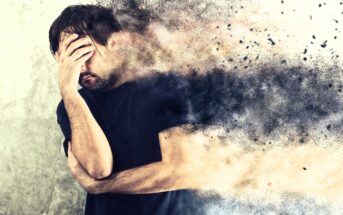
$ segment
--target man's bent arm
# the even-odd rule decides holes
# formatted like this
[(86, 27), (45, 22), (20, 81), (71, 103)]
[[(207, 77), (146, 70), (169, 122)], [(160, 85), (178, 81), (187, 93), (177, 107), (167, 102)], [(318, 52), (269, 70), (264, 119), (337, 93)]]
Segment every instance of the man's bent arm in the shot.
[(204, 168), (205, 166), (202, 160), (202, 155), (206, 154), (206, 149), (202, 144), (202, 143), (194, 145), (194, 141), (191, 143), (188, 138), (184, 139), (185, 136), (181, 129), (173, 128), (159, 134), (160, 144), (163, 160), (161, 161), (130, 169), (111, 175), (110, 177), (103, 180), (95, 180), (82, 173), (81, 169), (77, 167), (77, 159), (69, 163), (75, 163), (71, 165), (73, 174), (83, 188), (92, 194), (106, 193), (148, 194), (182, 189), (195, 189), (203, 187), (207, 184), (208, 177), (204, 177)]
[(76, 157), (91, 176), (98, 179), (108, 176), (112, 172), (113, 160), (112, 153), (107, 139), (91, 113), (86, 103), (78, 92), (77, 88), (81, 72), (85, 70), (86, 62), (91, 58), (94, 53), (95, 47), (90, 36), (80, 37), (76, 34), (70, 34), (62, 32), (60, 36), (59, 48), (55, 54), (55, 57), (59, 66), (59, 85), (65, 108), (70, 121), (71, 129), (72, 148)]
[(112, 173), (113, 159), (112, 153), (107, 139), (104, 133), (96, 121), (86, 103), (78, 91), (72, 89), (68, 90), (65, 89), (61, 92), (64, 103), (70, 122), (72, 134), (71, 135), (72, 149), (75, 156), (90, 175), (97, 179), (103, 178), (108, 176)]

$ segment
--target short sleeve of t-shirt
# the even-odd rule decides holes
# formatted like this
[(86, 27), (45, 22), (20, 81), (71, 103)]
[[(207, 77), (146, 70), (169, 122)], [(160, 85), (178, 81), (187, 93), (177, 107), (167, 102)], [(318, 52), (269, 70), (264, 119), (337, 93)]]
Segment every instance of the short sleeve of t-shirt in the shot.
[(57, 117), (57, 121), (59, 125), (64, 136), (63, 146), (65, 153), (66, 156), (68, 156), (68, 141), (72, 140), (71, 139), (71, 128), (69, 119), (65, 108), (63, 100), (61, 100), (57, 107), (56, 113)]
[(173, 90), (173, 93), (169, 92), (164, 96), (159, 109), (157, 110), (158, 124), (158, 130), (159, 132), (166, 129), (185, 124), (187, 123), (187, 109), (186, 100), (180, 90)]
[(188, 116), (188, 111), (186, 93), (185, 88), (180, 86), (179, 82), (180, 82), (179, 78), (176, 76), (170, 74), (168, 75), (161, 75), (157, 76), (153, 79), (148, 80), (147, 84), (153, 99), (149, 99), (154, 101), (153, 108), (155, 112), (154, 116), (156, 119), (157, 132), (159, 132), (172, 127), (178, 126), (189, 123)]

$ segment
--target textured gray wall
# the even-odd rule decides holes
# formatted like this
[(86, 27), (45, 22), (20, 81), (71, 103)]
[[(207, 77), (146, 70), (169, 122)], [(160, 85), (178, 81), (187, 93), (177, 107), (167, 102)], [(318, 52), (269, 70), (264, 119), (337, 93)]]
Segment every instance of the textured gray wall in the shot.
[(0, 131), (0, 214), (82, 214), (85, 194), (74, 182), (67, 167), (66, 159), (61, 150), (62, 137), (56, 121), (55, 108), (60, 99), (57, 80), (57, 68), (53, 58), (49, 52), (48, 30), (52, 22), (63, 9), (67, 5), (77, 1), (54, 1), (42, 0), (26, 1), (22, 0), (16, 1), (2, 0), (0, 10), (1, 17), (0, 22), (1, 29), (0, 40), (0, 106), (1, 110)]

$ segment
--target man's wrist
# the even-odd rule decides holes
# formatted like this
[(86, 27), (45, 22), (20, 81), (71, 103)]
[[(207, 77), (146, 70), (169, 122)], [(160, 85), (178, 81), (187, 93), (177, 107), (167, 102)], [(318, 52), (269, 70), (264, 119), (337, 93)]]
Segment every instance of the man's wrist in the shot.
[(66, 97), (78, 95), (78, 89), (74, 87), (70, 87), (64, 86), (66, 87), (60, 87), (60, 90), (62, 98), (65, 98)]
[(94, 179), (91, 187), (90, 188), (91, 193), (94, 194), (102, 194), (108, 192), (107, 190), (108, 182), (109, 184), (109, 179), (99, 179), (101, 180)]

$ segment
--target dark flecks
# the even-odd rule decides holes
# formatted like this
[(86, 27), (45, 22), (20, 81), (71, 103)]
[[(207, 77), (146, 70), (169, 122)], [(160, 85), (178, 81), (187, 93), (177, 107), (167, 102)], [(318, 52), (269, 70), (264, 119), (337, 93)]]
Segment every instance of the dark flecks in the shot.
[(306, 167), (302, 167), (304, 168), (302, 169), (306, 171), (308, 169)]
[[(241, 76), (239, 72), (233, 71), (229, 73), (219, 69), (215, 69), (206, 75), (196, 75), (186, 79), (187, 87), (187, 97), (190, 103), (197, 122), (204, 126), (214, 124), (221, 125), (229, 129), (238, 127), (246, 130), (255, 136), (259, 136), (260, 132), (267, 134), (286, 124), (301, 128), (302, 130), (306, 131), (308, 127), (314, 126), (318, 121), (343, 108), (336, 91), (332, 90), (326, 90), (329, 83), (323, 81), (317, 78), (317, 71), (306, 72), (298, 68), (286, 69), (278, 69), (274, 70), (269, 68), (264, 71), (257, 74)], [(273, 108), (271, 97), (276, 97), (284, 101), (283, 105)], [(253, 118), (246, 119), (237, 121), (233, 116), (243, 116), (245, 112), (250, 112)], [(301, 86), (306, 81), (306, 88)], [(273, 87), (274, 91), (269, 91), (270, 87)], [(269, 86), (266, 90), (262, 85)], [(299, 142), (305, 142), (304, 138)]]
[(327, 130), (329, 130), (330, 132), (331, 128), (331, 124), (330, 124), (326, 126)]
[(275, 44), (276, 44), (272, 38), (268, 38), (268, 40), (273, 47)]
[(327, 46), (327, 40), (325, 41), (320, 45), (322, 48), (326, 48)]

